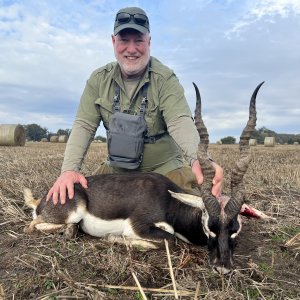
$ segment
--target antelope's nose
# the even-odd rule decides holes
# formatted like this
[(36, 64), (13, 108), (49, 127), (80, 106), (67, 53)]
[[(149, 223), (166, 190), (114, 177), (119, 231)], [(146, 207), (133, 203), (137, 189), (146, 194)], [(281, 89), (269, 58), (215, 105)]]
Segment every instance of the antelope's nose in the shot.
[(230, 275), (232, 272), (232, 270), (227, 268), (223, 266), (213, 266), (213, 271), (219, 274), (224, 275)]

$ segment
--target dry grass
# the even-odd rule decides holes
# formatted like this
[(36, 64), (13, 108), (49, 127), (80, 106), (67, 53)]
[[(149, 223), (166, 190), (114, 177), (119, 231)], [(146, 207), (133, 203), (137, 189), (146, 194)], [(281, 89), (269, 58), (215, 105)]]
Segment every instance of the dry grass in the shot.
[[(34, 196), (39, 197), (47, 191), (59, 174), (62, 161), (65, 144), (41, 143), (27, 143), (25, 147), (0, 147), (0, 299), (176, 299), (264, 299), (300, 299), (299, 285), (300, 281), (299, 261), (300, 257), (300, 178), (299, 174), (300, 156), (300, 146), (277, 146), (270, 148), (259, 146), (253, 147), (254, 159), (245, 179), (248, 201), (257, 208), (276, 218), (278, 222), (266, 223), (244, 219), (244, 226), (235, 256), (236, 271), (230, 276), (226, 278), (213, 273), (208, 264), (206, 249), (189, 245), (178, 241), (178, 245), (171, 251), (152, 251), (134, 250), (80, 233), (76, 239), (68, 241), (58, 234), (28, 236), (23, 233), (24, 225), (31, 220), (30, 211), (24, 207), (22, 191), (25, 186), (33, 190)], [(225, 192), (228, 192), (229, 171), (238, 154), (238, 146), (210, 145), (210, 153), (224, 167), (226, 174), (226, 183)], [(85, 174), (92, 174), (96, 167), (95, 162), (100, 162), (106, 155), (105, 144), (92, 144), (85, 161), (83, 170)]]

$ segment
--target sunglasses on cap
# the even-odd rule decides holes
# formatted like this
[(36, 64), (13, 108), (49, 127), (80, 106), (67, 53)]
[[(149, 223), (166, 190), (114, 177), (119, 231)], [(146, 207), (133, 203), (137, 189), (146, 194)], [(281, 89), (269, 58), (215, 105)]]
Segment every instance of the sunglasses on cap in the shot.
[(142, 14), (132, 14), (121, 12), (116, 15), (116, 20), (114, 20), (120, 24), (124, 24), (129, 23), (133, 18), (134, 23), (138, 24), (143, 26), (149, 23), (147, 16), (146, 16)]

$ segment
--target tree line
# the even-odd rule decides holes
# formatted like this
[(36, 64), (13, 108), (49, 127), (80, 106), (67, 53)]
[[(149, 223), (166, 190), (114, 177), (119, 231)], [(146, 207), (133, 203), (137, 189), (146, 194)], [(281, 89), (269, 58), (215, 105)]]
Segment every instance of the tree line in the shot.
[[(254, 132), (251, 136), (251, 138), (256, 139), (258, 144), (264, 144), (265, 137), (275, 137), (276, 143), (285, 144), (292, 144), (296, 142), (300, 143), (300, 134), (279, 134), (265, 127), (262, 127)], [(41, 141), (42, 138), (46, 138), (49, 140), (51, 136), (56, 135), (65, 135), (69, 136), (71, 132), (71, 129), (59, 129), (56, 133), (48, 131), (48, 129), (37, 124), (30, 124), (26, 125), (23, 125), (26, 131), (26, 139), (33, 141)], [(231, 136), (228, 136), (221, 139), (222, 144), (235, 144), (237, 139)], [(100, 135), (95, 137), (95, 140), (99, 140), (106, 143), (106, 137), (100, 136)]]
[(51, 132), (45, 127), (41, 127), (40, 125), (36, 124), (32, 123), (34, 124), (30, 124), (24, 125), (23, 126), (25, 129), (26, 135), (26, 139), (32, 141), (41, 141), (42, 138), (46, 138), (49, 140), (51, 136), (56, 135), (65, 135), (69, 136), (69, 135), (71, 131), (70, 129), (60, 129), (56, 132), (57, 133)]
[[(258, 128), (260, 129), (255, 130), (253, 134), (251, 135), (251, 139), (256, 139), (258, 145), (259, 144), (264, 144), (264, 141), (266, 137), (275, 137), (275, 139), (276, 143), (283, 144), (293, 144), (297, 141), (300, 145), (300, 134), (288, 134), (282, 133), (284, 134), (277, 133), (265, 127)], [(231, 136), (227, 136), (220, 140), (223, 144), (233, 144), (237, 143), (235, 138)]]
[[(44, 138), (47, 138), (47, 140), (50, 140), (50, 137), (54, 135), (65, 135), (69, 136), (71, 132), (71, 129), (58, 129), (57, 132), (53, 132), (49, 131), (46, 127), (42, 127), (39, 125), (34, 123), (32, 124), (22, 125), (25, 129), (26, 135), (26, 139), (32, 141), (40, 141)], [(95, 140), (99, 140), (103, 142), (106, 142), (106, 138), (101, 136), (97, 136), (96, 135)]]

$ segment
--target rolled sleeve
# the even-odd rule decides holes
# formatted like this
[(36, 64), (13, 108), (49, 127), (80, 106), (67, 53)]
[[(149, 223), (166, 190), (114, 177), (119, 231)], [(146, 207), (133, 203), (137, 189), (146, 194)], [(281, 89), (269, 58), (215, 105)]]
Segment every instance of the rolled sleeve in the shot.
[(191, 117), (184, 116), (180, 116), (170, 121), (167, 125), (169, 133), (181, 149), (185, 158), (190, 165), (197, 159), (197, 155), (198, 145), (200, 141), (199, 135), (194, 123)]
[(70, 170), (75, 171), (80, 171), (81, 167), (83, 161), (90, 144), (94, 137), (97, 128), (97, 124), (90, 122), (86, 120), (76, 118), (74, 122), (70, 136), (65, 150), (64, 159), (62, 167), (61, 172), (70, 171)]

